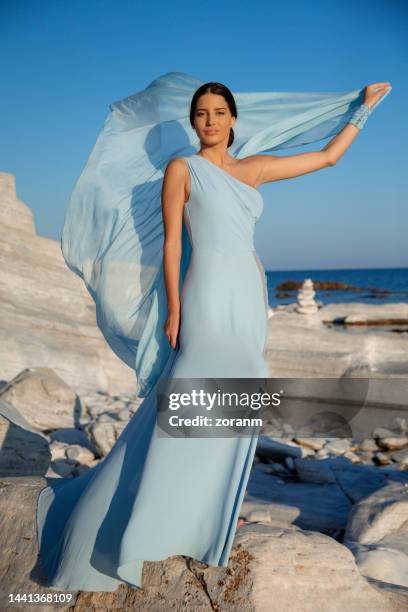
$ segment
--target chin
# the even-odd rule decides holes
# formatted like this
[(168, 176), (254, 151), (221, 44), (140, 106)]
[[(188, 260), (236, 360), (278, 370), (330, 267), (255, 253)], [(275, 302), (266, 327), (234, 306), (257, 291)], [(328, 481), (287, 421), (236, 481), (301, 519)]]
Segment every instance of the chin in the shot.
[(209, 144), (213, 145), (222, 143), (223, 141), (223, 139), (221, 139), (220, 140), (219, 135), (215, 135), (211, 136), (207, 135), (202, 140), (202, 142), (205, 144)]

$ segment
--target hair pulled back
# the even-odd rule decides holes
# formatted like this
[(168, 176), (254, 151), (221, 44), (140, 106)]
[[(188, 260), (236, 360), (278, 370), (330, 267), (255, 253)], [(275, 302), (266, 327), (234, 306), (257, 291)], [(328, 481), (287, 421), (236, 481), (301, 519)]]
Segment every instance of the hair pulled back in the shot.
[[(204, 94), (211, 93), (223, 96), (227, 103), (232, 116), (237, 118), (237, 107), (232, 92), (224, 84), (217, 82), (209, 82), (200, 86), (195, 92), (192, 98), (190, 110), (190, 124), (194, 129), (194, 120), (198, 99)], [(230, 147), (234, 140), (234, 132), (232, 126), (231, 128), (227, 146)]]

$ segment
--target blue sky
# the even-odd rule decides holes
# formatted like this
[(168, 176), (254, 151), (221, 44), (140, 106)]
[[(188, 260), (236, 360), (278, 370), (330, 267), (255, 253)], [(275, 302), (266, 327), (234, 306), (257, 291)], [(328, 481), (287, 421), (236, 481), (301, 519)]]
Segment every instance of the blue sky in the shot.
[[(60, 237), (65, 209), (71, 192), (107, 116), (109, 104), (143, 89), (156, 77), (170, 71), (186, 72), (202, 80), (222, 81), (233, 91), (350, 91), (378, 81), (390, 81), (394, 90), (370, 116), (362, 132), (335, 167), (260, 187), (266, 206), (256, 229), (256, 246), (265, 268), (273, 270), (385, 267), (408, 267), (407, 224), (407, 50), (408, 4), (402, 0), (352, 0), (274, 2), (204, 1), (144, 2), (117, 0), (3, 0), (0, 7), (0, 50), (2, 58), (0, 109), (0, 171), (15, 174), (18, 197), (33, 210), (38, 234), (55, 239)], [(327, 139), (311, 146), (277, 152), (286, 155), (324, 147)]]

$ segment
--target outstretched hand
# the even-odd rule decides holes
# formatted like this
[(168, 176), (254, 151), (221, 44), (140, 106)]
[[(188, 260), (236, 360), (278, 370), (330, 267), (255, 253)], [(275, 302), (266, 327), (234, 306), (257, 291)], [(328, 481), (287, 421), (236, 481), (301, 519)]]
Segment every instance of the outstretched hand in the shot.
[(366, 87), (365, 92), (365, 97), (364, 102), (367, 106), (372, 107), (381, 99), (388, 89), (391, 89), (391, 84), (388, 82), (381, 82), (375, 83), (370, 85)]

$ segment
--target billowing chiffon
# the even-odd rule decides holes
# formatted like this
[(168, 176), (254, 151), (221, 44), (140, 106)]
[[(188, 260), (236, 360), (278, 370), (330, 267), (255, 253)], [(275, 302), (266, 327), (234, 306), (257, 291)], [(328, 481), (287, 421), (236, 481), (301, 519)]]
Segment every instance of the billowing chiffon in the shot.
[[(103, 128), (72, 194), (66, 213), (61, 242), (63, 255), (68, 266), (82, 278), (96, 305), (97, 322), (108, 343), (118, 356), (136, 372), (138, 395), (145, 397), (160, 376), (168, 372), (175, 355), (164, 333), (167, 308), (162, 265), (163, 226), (161, 212), (161, 191), (162, 179), (167, 163), (174, 157), (192, 155), (199, 147), (197, 137), (189, 122), (189, 111), (192, 94), (204, 82), (182, 72), (170, 72), (156, 79), (141, 92), (112, 104)], [(333, 136), (345, 126), (358, 106), (363, 102), (364, 88), (344, 93), (288, 92), (234, 92), (238, 110), (234, 142), (228, 152), (240, 159), (253, 154), (303, 145)], [(183, 284), (191, 253), (188, 237), (183, 225), (183, 251), (181, 263), (180, 288)]]

